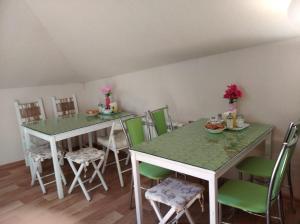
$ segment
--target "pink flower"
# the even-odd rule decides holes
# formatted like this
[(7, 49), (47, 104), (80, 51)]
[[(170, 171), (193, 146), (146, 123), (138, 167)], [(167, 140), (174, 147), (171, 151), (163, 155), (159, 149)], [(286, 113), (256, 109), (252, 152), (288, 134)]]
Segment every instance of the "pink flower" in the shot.
[(101, 88), (101, 92), (105, 95), (111, 94), (112, 90), (112, 87), (109, 85), (107, 85)]
[(243, 94), (242, 93), (242, 92), (239, 87), (235, 84), (231, 84), (229, 85), (228, 85), (223, 97), (230, 100), (230, 101), (234, 101), (235, 99), (235, 101), (239, 98), (241, 98)]

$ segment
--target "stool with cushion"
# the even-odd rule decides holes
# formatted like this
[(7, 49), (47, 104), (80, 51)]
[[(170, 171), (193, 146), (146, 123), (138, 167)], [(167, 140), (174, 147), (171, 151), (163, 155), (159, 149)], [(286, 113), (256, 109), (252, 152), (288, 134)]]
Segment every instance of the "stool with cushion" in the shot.
[[(146, 191), (145, 196), (150, 202), (159, 220), (159, 224), (163, 224), (168, 222), (171, 219), (171, 224), (178, 221), (183, 214), (187, 216), (189, 223), (193, 224), (194, 222), (190, 213), (188, 209), (196, 200), (199, 200), (203, 213), (204, 209), (204, 197), (203, 193), (204, 191), (204, 187), (200, 185), (191, 183), (181, 180), (169, 177), (157, 185), (151, 188)], [(168, 211), (163, 217), (157, 204), (157, 203), (164, 204), (172, 208)], [(171, 218), (173, 216), (172, 220)]]
[[(30, 160), (30, 164), (32, 172), (32, 178), (31, 185), (33, 186), (37, 178), (43, 193), (44, 195), (46, 192), (45, 186), (47, 185), (55, 182), (55, 180), (45, 183), (43, 182), (43, 178), (45, 178), (49, 176), (54, 175), (54, 173), (49, 174), (42, 176), (41, 177), (41, 172), (38, 168), (42, 162), (48, 159), (52, 159), (51, 150), (49, 147), (45, 146), (41, 146), (36, 148), (31, 148), (28, 152), (28, 157)], [(60, 167), (60, 172), (64, 185), (66, 185), (66, 180), (62, 171)], [(63, 159), (63, 154), (60, 149), (59, 151), (58, 149), (58, 159), (61, 160)]]
[[(122, 171), (120, 163), (120, 161), (126, 160), (125, 165), (129, 165), (128, 164), (130, 158), (128, 143), (126, 139), (126, 136), (122, 127), (120, 123), (122, 121), (117, 121), (112, 124), (112, 125), (109, 136), (98, 136), (97, 139), (97, 143), (100, 145), (104, 146), (106, 149), (104, 162), (102, 170), (102, 173), (106, 172), (105, 171), (106, 166), (116, 164), (120, 183), (121, 187), (124, 187), (124, 182), (122, 174), (123, 173), (131, 170), (130, 168)], [(111, 163), (107, 164), (108, 155), (111, 150), (114, 154), (115, 160), (116, 161)], [(119, 152), (121, 151), (127, 153), (127, 157), (123, 159), (119, 160)]]
[[(77, 185), (76, 186), (77, 181), (79, 185), (80, 186), (87, 200), (90, 202), (91, 198), (88, 192), (97, 188), (98, 187), (103, 186), (107, 192), (108, 188), (104, 179), (100, 171), (101, 165), (103, 164), (104, 158), (104, 152), (101, 150), (97, 150), (99, 149), (88, 147), (90, 148), (83, 148), (79, 150), (71, 152), (66, 153), (65, 157), (68, 161), (75, 176), (75, 177), (69, 189), (68, 193), (70, 194)], [(91, 163), (94, 169), (94, 171), (91, 177), (83, 181), (82, 181), (80, 176), (83, 170), (87, 171), (87, 168), (90, 164)], [(92, 183), (92, 182), (97, 175), (101, 183), (93, 187), (88, 190), (84, 187), (86, 186), (83, 184), (87, 182)], [(76, 168), (74, 164), (75, 163), (79, 164), (79, 166), (78, 171)], [(96, 161), (99, 161), (97, 166)]]

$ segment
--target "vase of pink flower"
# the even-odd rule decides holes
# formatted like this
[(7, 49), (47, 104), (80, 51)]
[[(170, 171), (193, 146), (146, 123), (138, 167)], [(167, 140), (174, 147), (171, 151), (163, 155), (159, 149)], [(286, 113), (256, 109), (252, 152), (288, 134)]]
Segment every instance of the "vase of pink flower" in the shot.
[(224, 96), (224, 98), (229, 100), (229, 111), (236, 111), (237, 109), (237, 100), (242, 97), (242, 92), (240, 88), (235, 84), (232, 84), (228, 85), (226, 90), (225, 91), (223, 98)]
[(107, 86), (102, 87), (101, 91), (105, 96), (105, 109), (109, 110), (110, 109), (111, 97), (110, 99), (112, 92), (112, 87), (109, 85), (105, 85)]

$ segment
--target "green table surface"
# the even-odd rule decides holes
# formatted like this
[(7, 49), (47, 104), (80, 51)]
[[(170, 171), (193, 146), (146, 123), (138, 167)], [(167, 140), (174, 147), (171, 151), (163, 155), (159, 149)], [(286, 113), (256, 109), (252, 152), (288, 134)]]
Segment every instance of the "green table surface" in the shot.
[(198, 167), (210, 170), (215, 171), (222, 167), (234, 157), (251, 145), (254, 144), (261, 139), (261, 137), (272, 130), (272, 126), (270, 125), (254, 123), (250, 123), (249, 127), (240, 131), (232, 131), (226, 130), (222, 133), (216, 134), (209, 133), (204, 127), (207, 119), (201, 119), (186, 126), (155, 138), (151, 141), (143, 143), (132, 148), (132, 150), (160, 157)]
[(23, 124), (24, 127), (43, 133), (49, 135), (54, 135), (74, 130), (81, 128), (86, 127), (105, 122), (122, 118), (123, 117), (132, 115), (131, 113), (123, 112), (119, 112), (121, 113), (117, 113), (110, 115), (106, 115), (88, 116), (84, 114), (80, 114), (68, 116), (61, 118), (50, 118), (48, 119), (26, 124)]

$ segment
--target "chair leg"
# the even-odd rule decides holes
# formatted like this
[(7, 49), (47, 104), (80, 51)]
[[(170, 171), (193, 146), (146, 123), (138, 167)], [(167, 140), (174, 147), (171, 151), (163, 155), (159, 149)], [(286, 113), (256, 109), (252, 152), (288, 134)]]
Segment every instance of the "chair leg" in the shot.
[(79, 137), (78, 135), (79, 140), (79, 144), (80, 150), (83, 146), (83, 144), (82, 135), (80, 135)]
[(277, 199), (278, 209), (279, 216), (280, 220), (280, 224), (284, 224), (285, 223), (284, 220), (284, 213), (283, 209), (282, 198), (281, 193), (280, 193)]
[(160, 212), (160, 210), (157, 205), (156, 202), (152, 201), (154, 200), (149, 200), (150, 203), (154, 210), (156, 214), (158, 219), (160, 220), (158, 221), (162, 221), (163, 218)]
[(31, 162), (32, 175), (31, 186), (35, 186), (34, 185), (36, 178), (37, 167), (35, 166), (33, 162)]
[(290, 198), (290, 205), (293, 212), (294, 213), (296, 213), (296, 210), (294, 206), (294, 196), (292, 183), (291, 170), (291, 165), (289, 165), (288, 172), (288, 183)]
[(42, 191), (44, 195), (45, 193), (46, 195), (46, 192), (45, 187), (39, 172), (38, 170), (38, 166), (40, 163), (41, 162), (36, 163), (38, 162), (34, 162), (32, 163), (33, 169), (33, 171), (34, 175), (33, 173), (32, 183), (31, 183), (33, 187), (36, 177), (37, 177), (39, 183)]
[(78, 172), (76, 169), (72, 161), (68, 159), (70, 166), (73, 171), (75, 175), (75, 177), (69, 189), (68, 193), (69, 193), (70, 195), (73, 190), (77, 181), (78, 181), (79, 184), (87, 200), (90, 201), (91, 199), (82, 181), (81, 180), (80, 175), (84, 167), (84, 164), (81, 164), (78, 170)]
[(134, 187), (133, 178), (132, 176), (131, 183), (130, 193), (129, 208), (131, 209), (135, 208), (134, 207), (132, 203), (133, 202), (133, 198), (134, 194), (133, 195)]
[(95, 162), (96, 161), (92, 161), (92, 164), (95, 170), (95, 171), (101, 182), (101, 183), (103, 186), (106, 192), (108, 189), (108, 188), (104, 179), (102, 175), (99, 170), (101, 166), (103, 160), (99, 162), (98, 167)]
[(105, 153), (104, 159), (104, 163), (102, 169), (102, 170), (103, 175), (105, 171), (108, 158), (110, 149), (107, 147)]
[(222, 222), (222, 204), (218, 203), (218, 223), (221, 224)]
[(121, 187), (124, 187), (124, 182), (122, 174), (122, 172), (119, 160), (118, 153), (117, 151), (114, 151), (115, 160), (117, 167), (118, 174)]
[(66, 187), (67, 183), (63, 172), (61, 168), (61, 166), (59, 166), (60, 170), (60, 174), (63, 182)]
[(265, 219), (266, 217), (266, 224), (271, 224), (270, 217), (270, 212), (271, 211), (267, 210), (266, 215)]
[(160, 220), (159, 224), (166, 224), (167, 222), (176, 211), (175, 208), (172, 207), (162, 219), (163, 220)]
[(72, 149), (72, 139), (70, 138), (67, 139), (68, 148), (69, 152), (70, 152), (74, 151)]
[(128, 151), (126, 159), (125, 165), (128, 166), (130, 159), (130, 152)]
[[(89, 180), (89, 183), (92, 183), (97, 174), (96, 171), (97, 170), (95, 170)], [(98, 170), (100, 170), (100, 168), (104, 161), (103, 157), (101, 160), (100, 158), (100, 160), (97, 167), (98, 167)]]
[(195, 224), (193, 219), (188, 209), (185, 209), (185, 213), (190, 224)]

